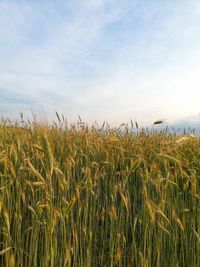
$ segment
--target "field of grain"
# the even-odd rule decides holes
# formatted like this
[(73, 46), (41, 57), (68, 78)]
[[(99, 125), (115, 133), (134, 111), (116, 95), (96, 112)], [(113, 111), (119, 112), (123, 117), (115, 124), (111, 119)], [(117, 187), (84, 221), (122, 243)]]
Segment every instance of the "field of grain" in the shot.
[(58, 123), (51, 126), (35, 124), (25, 126), (1, 124), (0, 129), (0, 267), (7, 267), (140, 267), (200, 267), (200, 138), (189, 133), (181, 136), (164, 130), (160, 132), (135, 131), (133, 123), (130, 129), (124, 125), (117, 129), (113, 129), (106, 125), (102, 127), (94, 126), (89, 128), (80, 122), (76, 125), (66, 126), (58, 116)]

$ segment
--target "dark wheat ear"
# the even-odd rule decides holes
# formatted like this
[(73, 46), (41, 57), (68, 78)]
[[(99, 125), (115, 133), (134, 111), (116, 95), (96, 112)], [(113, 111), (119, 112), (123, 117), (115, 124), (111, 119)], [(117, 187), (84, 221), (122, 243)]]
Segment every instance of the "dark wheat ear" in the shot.
[(164, 120), (157, 120), (152, 124), (154, 125), (161, 124), (165, 122)]

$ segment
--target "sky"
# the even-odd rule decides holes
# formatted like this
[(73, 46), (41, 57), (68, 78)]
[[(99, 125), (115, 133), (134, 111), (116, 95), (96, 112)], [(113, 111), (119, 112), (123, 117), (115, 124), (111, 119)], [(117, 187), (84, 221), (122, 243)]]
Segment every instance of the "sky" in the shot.
[(55, 111), (62, 112), (69, 121), (77, 121), (79, 114), (84, 121), (90, 123), (96, 120), (100, 122), (105, 120), (113, 124), (118, 124), (132, 120), (136, 120), (142, 125), (147, 125), (158, 119), (164, 119), (171, 123), (178, 121), (193, 121), (200, 123), (200, 0), (194, 0), (70, 0), (0, 0), (0, 115), (12, 118), (18, 118), (21, 111), (27, 117), (33, 112), (46, 119), (51, 120), (55, 115)]

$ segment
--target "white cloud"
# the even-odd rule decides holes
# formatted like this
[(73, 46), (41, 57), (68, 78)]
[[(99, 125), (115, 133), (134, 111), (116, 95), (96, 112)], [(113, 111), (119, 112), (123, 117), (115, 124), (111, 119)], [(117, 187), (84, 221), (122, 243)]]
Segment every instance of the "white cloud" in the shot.
[[(38, 90), (43, 87), (43, 81), (46, 82), (46, 89), (50, 91), (49, 84), (49, 80), (54, 83), (59, 83), (64, 81), (65, 83), (70, 82), (70, 77), (85, 71), (81, 69), (79, 65), (92, 66), (93, 62), (90, 55), (90, 47), (99, 37), (103, 28), (109, 23), (116, 19), (118, 12), (115, 8), (112, 12), (94, 14), (85, 10), (77, 10), (70, 21), (62, 19), (55, 21), (48, 17), (45, 18), (39, 9), (40, 6), (28, 5), (19, 5), (13, 2), (9, 4), (3, 0), (0, 9), (0, 34), (1, 38), (5, 43), (1, 55), (3, 59), (0, 64), (1, 78), (6, 87), (6, 79), (10, 87), (10, 80), (16, 79), (16, 84), (20, 83), (21, 89), (18, 86), (15, 90), (13, 83), (11, 90), (22, 91), (30, 87), (35, 86), (34, 90)], [(49, 19), (49, 29), (46, 29), (46, 37), (41, 44), (33, 45), (38, 41), (29, 36), (30, 40), (26, 40), (28, 35), (38, 18), (40, 22), (41, 17), (44, 24), (48, 24), (47, 20)], [(29, 80), (30, 84), (26, 84)], [(49, 74), (49, 77), (44, 77)], [(31, 25), (26, 26), (27, 23)], [(12, 47), (14, 41), (14, 47)]]

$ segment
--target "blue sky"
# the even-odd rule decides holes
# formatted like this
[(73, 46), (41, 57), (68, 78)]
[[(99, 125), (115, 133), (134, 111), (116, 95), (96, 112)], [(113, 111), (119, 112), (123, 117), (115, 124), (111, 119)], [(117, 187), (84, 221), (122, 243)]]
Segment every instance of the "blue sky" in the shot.
[(33, 0), (0, 0), (0, 114), (18, 119), (20, 111), (29, 116), (31, 110), (51, 120), (55, 114), (55, 110), (66, 115), (70, 121), (76, 121), (79, 113), (85, 121), (89, 122), (106, 120), (114, 124), (119, 124), (130, 119), (137, 120), (144, 125), (150, 124), (157, 119), (165, 119), (170, 122), (185, 120), (199, 120), (200, 106), (200, 0), (165, 1), (151, 0), (75, 0), (71, 1), (57, 0)]

